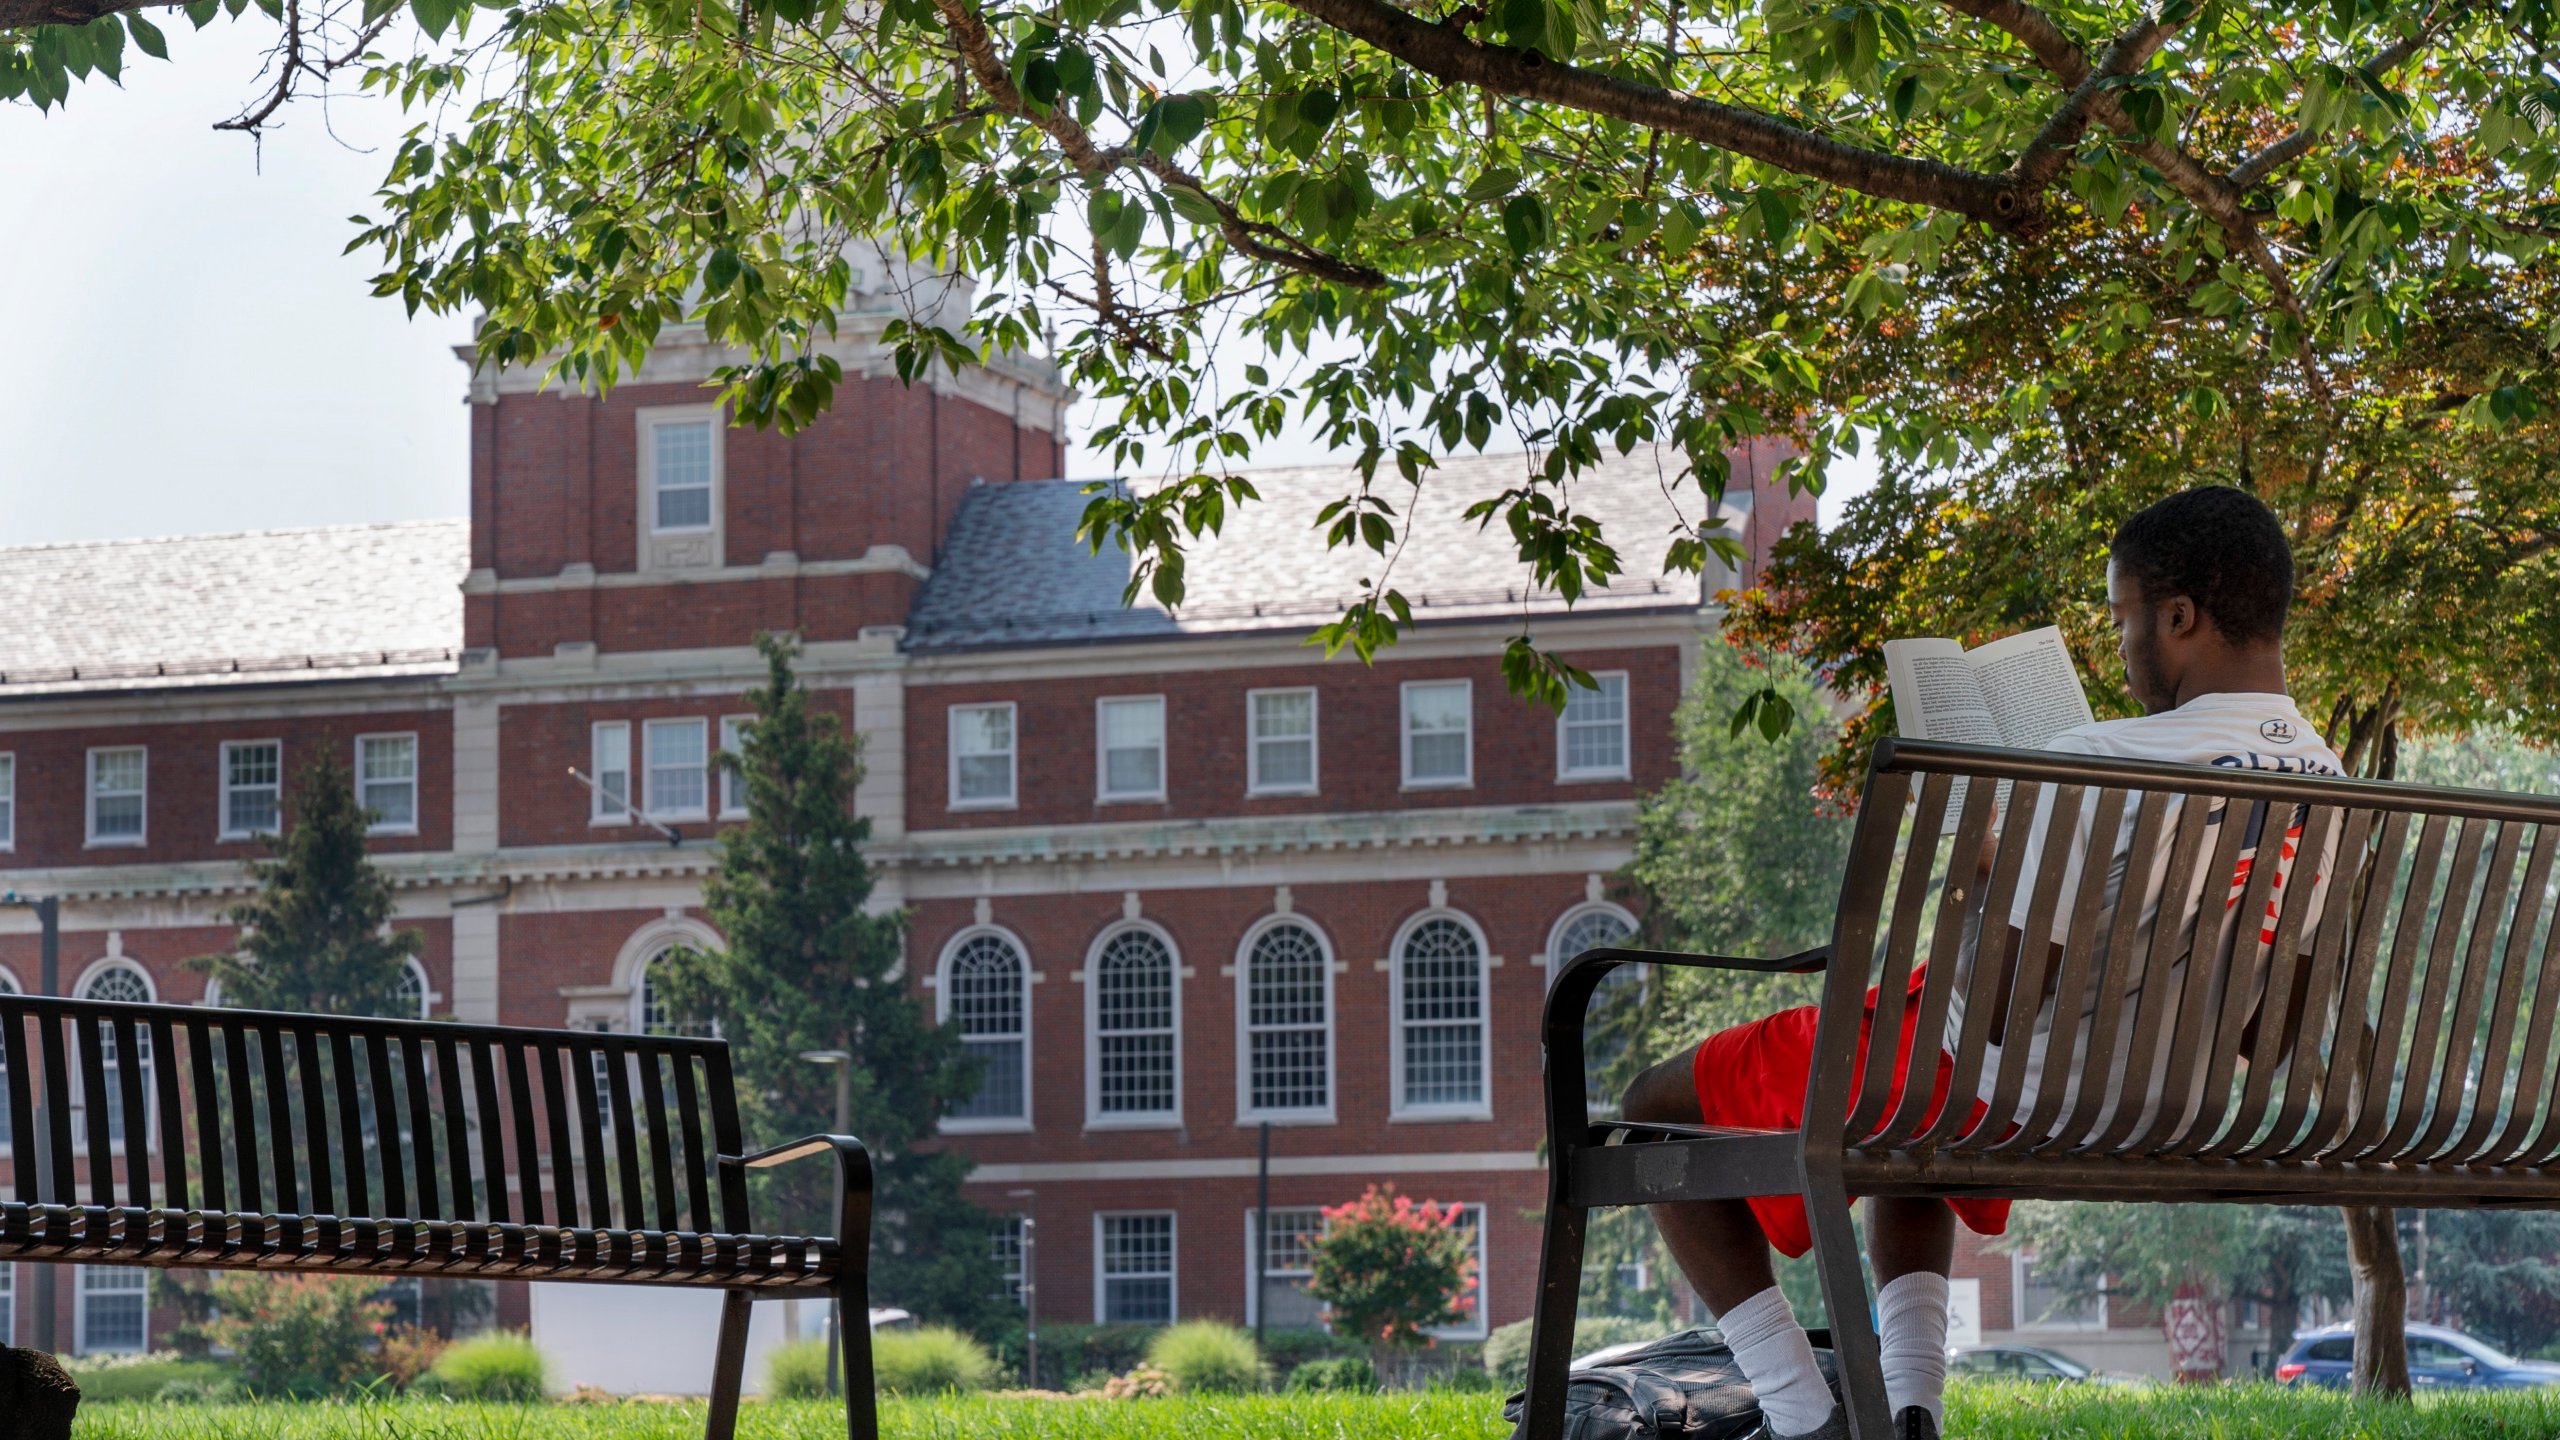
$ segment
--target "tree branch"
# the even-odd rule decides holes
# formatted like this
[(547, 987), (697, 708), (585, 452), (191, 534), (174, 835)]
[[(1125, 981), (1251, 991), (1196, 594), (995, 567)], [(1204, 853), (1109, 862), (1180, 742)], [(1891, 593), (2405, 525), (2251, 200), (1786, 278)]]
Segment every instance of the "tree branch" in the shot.
[(2094, 69), (2081, 78), (2041, 128), (2013, 168), (2012, 175), (2022, 189), (2036, 193), (2052, 183), (2068, 163), (2090, 120), (2092, 107), (2111, 81), (2138, 72), (2179, 27), (2162, 23), (2155, 16), (2121, 35)]
[[(2226, 179), (2234, 190), (2245, 192), (2279, 167), (2305, 154), (2318, 137), (2305, 125), (2244, 160), (2230, 171)], [(2427, 46), (2450, 17), (2438, 8), (2421, 22), (2418, 33), (2387, 47), (2358, 69), (2377, 86), (2391, 72)]]
[(0, 0), (0, 30), (28, 29), (44, 25), (83, 25), (107, 15), (147, 8), (176, 8), (164, 0)]
[(1874, 197), (1947, 210), (2013, 232), (2025, 228), (2029, 206), (2008, 177), (1971, 171), (1932, 160), (1866, 150), (1809, 133), (1769, 115), (1549, 60), (1537, 52), (1478, 43), (1456, 29), (1426, 21), (1382, 0), (1283, 0), (1284, 4), (1443, 80), (1475, 86), (1486, 92), (1542, 101), (1675, 134)]

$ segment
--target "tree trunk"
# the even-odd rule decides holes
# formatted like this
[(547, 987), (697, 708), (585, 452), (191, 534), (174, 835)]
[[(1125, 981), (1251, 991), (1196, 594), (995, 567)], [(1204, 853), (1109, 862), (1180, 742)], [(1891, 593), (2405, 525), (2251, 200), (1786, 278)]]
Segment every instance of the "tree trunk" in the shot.
[(2394, 1210), (2376, 1207), (2342, 1207), (2354, 1280), (2354, 1344), (2351, 1389), (2355, 1395), (2406, 1399), (2410, 1393), (2405, 1330), (2407, 1296)]

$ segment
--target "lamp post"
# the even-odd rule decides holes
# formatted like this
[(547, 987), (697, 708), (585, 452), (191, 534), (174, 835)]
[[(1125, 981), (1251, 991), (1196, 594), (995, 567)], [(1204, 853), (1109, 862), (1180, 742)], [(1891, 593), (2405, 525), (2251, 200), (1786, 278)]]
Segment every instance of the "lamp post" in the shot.
[[(24, 897), (13, 889), (0, 894), (0, 907), (28, 909), (34, 913), (40, 928), (40, 972), (38, 993), (47, 997), (59, 993), (60, 903), (58, 897)], [(55, 1265), (38, 1265), (34, 1285), (35, 1322), (33, 1337), (36, 1350), (48, 1354), (58, 1353), (56, 1318), (57, 1295)], [(35, 1165), (43, 1183), (50, 1184), (50, 1126), (42, 1122), (46, 1100), (37, 1066), (26, 1066), (23, 1081), (32, 1087), (32, 1113), (36, 1116)], [(47, 1199), (60, 1203), (66, 1198), (48, 1194)]]
[(1036, 1190), (1027, 1188), (1007, 1191), (1007, 1198), (1023, 1198), (1032, 1202), (1025, 1209), (1022, 1221), (1022, 1293), (1026, 1322), (1026, 1383), (1035, 1390), (1039, 1385), (1036, 1306)]
[[(850, 1130), (851, 1076), (853, 1056), (847, 1050), (827, 1049), (802, 1052), (799, 1057), (804, 1061), (834, 1068), (836, 1083), (833, 1134), (842, 1135)], [(841, 1393), (840, 1364), (841, 1331), (845, 1321), (840, 1302), (830, 1298), (831, 1320), (828, 1330), (827, 1378), (828, 1394), (834, 1396)], [(842, 1203), (842, 1177), (839, 1169), (837, 1204), (840, 1211)], [(844, 1243), (850, 1243), (849, 1239), (839, 1238)]]

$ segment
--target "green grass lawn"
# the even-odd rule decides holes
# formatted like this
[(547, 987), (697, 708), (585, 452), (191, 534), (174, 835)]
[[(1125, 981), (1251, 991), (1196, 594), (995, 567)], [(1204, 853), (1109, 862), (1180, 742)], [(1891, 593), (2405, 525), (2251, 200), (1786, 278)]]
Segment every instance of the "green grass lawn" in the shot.
[[(2331, 1395), (2252, 1386), (2209, 1389), (2068, 1389), (1964, 1384), (1952, 1392), (1949, 1440), (2242, 1440), (2246, 1437), (2316, 1437), (2320, 1440), (2520, 1440), (2560, 1436), (2560, 1395), (2430, 1399), (2415, 1406), (2365, 1406)], [(1480, 1393), (1435, 1392), (1381, 1397), (1273, 1396), (1116, 1402), (969, 1398), (889, 1401), (882, 1416), (888, 1440), (1500, 1440), (1508, 1434), (1496, 1399)], [(500, 1406), (404, 1401), (385, 1403), (203, 1406), (145, 1403), (84, 1405), (75, 1440), (654, 1440), (689, 1440), (700, 1435), (702, 1408), (697, 1405)], [(741, 1440), (830, 1440), (843, 1434), (840, 1410), (816, 1403), (750, 1404), (741, 1425)]]

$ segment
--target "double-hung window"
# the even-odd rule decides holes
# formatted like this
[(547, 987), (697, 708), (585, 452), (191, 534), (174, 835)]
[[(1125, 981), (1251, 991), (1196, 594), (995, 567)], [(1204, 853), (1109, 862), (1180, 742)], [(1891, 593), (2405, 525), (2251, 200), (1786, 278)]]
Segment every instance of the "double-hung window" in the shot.
[(1399, 943), (1394, 972), (1396, 1079), (1394, 1102), (1398, 1113), (1451, 1118), (1481, 1118), (1488, 1113), (1486, 967), (1483, 947), (1472, 927), (1452, 916), (1439, 914), (1412, 926)]
[(1558, 774), (1561, 779), (1625, 779), (1630, 774), (1627, 675), (1623, 672), (1594, 673), (1595, 689), (1569, 684), (1567, 702), (1558, 720)]
[(1259, 1322), (1274, 1328), (1316, 1328), (1323, 1322), (1324, 1305), (1306, 1293), (1312, 1278), (1312, 1245), (1325, 1228), (1321, 1207), (1301, 1207), (1277, 1207), (1247, 1214), (1247, 1235), (1260, 1240), (1258, 1245), (1248, 1245), (1248, 1324)]
[(1108, 698), (1098, 701), (1098, 797), (1104, 801), (1160, 801), (1166, 796), (1165, 737), (1165, 704), (1162, 696)]
[(1279, 920), (1253, 936), (1242, 962), (1245, 1042), (1244, 1116), (1276, 1118), (1330, 1118), (1332, 1113), (1331, 1076), (1329, 955), (1314, 930), (1294, 920)]
[(13, 850), (15, 837), (15, 775), (14, 754), (0, 753), (0, 852)]
[(1025, 1217), (1019, 1214), (996, 1216), (990, 1228), (990, 1247), (1000, 1276), (1000, 1291), (1009, 1305), (1021, 1306), (1024, 1300), (1025, 1261)]
[[(132, 1121), (148, 1128), (156, 1100), (152, 1068), (152, 1037), (147, 1027), (137, 1027), (134, 1055), (124, 1055), (113, 1024), (103, 1019), (96, 1022), (98, 1052), (102, 1065), (103, 1097), (82, 1096), (83, 1103), (104, 1103), (110, 1144), (123, 1145), (128, 1123), (123, 1075), (127, 1064), (135, 1067), (146, 1113)], [(79, 999), (127, 1003), (149, 1003), (154, 999), (153, 990), (141, 971), (126, 961), (97, 970), (80, 989)], [(75, 1120), (75, 1132), (86, 1123), (85, 1119)]]
[(651, 526), (657, 534), (711, 530), (714, 514), (714, 434), (710, 419), (659, 420), (648, 427), (651, 465)]
[(1255, 794), (1308, 794), (1317, 790), (1317, 702), (1314, 688), (1256, 690), (1248, 693), (1248, 792)]
[(418, 827), (418, 743), (416, 734), (361, 735), (356, 742), (358, 799), (371, 816), (370, 834), (415, 834)]
[(708, 722), (698, 719), (652, 720), (644, 723), (646, 762), (645, 811), (653, 818), (665, 820), (698, 819), (707, 817)]
[(1483, 1339), (1488, 1333), (1484, 1278), (1486, 1269), (1485, 1207), (1482, 1203), (1469, 1203), (1452, 1207), (1459, 1211), (1451, 1227), (1459, 1232), (1472, 1263), (1467, 1283), (1460, 1292), (1461, 1318), (1452, 1324), (1426, 1332), (1436, 1338), (1455, 1340)]
[(630, 780), (631, 758), (629, 722), (610, 721), (593, 724), (591, 732), (591, 818), (595, 824), (620, 824), (628, 821), (632, 796)]
[(2107, 1323), (2104, 1295), (2086, 1295), (2070, 1298), (2070, 1288), (2042, 1268), (2033, 1252), (2019, 1251), (2012, 1254), (2013, 1329), (2104, 1329)]
[(950, 771), (949, 805), (952, 809), (1010, 807), (1016, 803), (1016, 707), (1012, 702), (952, 706), (949, 713)]
[(136, 1267), (81, 1265), (76, 1310), (76, 1350), (82, 1354), (138, 1352), (147, 1346), (148, 1270)]
[(138, 746), (94, 749), (87, 753), (87, 843), (91, 845), (140, 845), (146, 842), (147, 749)]
[(1088, 1120), (1094, 1124), (1171, 1122), (1180, 1116), (1177, 962), (1168, 942), (1153, 929), (1133, 925), (1108, 935), (1090, 961), (1093, 1035), (1089, 1076), (1092, 1103)]
[(1105, 1324), (1167, 1324), (1175, 1319), (1176, 1216), (1171, 1211), (1096, 1215), (1097, 1246), (1101, 1261), (1097, 1269), (1096, 1320)]
[(943, 1018), (956, 1024), (964, 1054), (980, 1063), (977, 1093), (945, 1110), (945, 1127), (954, 1130), (1016, 1128), (1029, 1120), (1028, 1085), (1028, 975), (1023, 955), (1006, 936), (990, 929), (966, 934), (949, 952), (939, 982)]
[(1469, 786), (1472, 782), (1471, 681), (1406, 682), (1402, 687), (1403, 783), (1408, 788), (1444, 788)]
[[(719, 767), (720, 815), (724, 818), (743, 818), (748, 812), (747, 788), (743, 776), (726, 764)], [(745, 734), (752, 716), (724, 716), (720, 722), (720, 754), (742, 757)]]
[(281, 819), (281, 744), (276, 741), (225, 742), (221, 747), (220, 838), (230, 841), (278, 831)]

